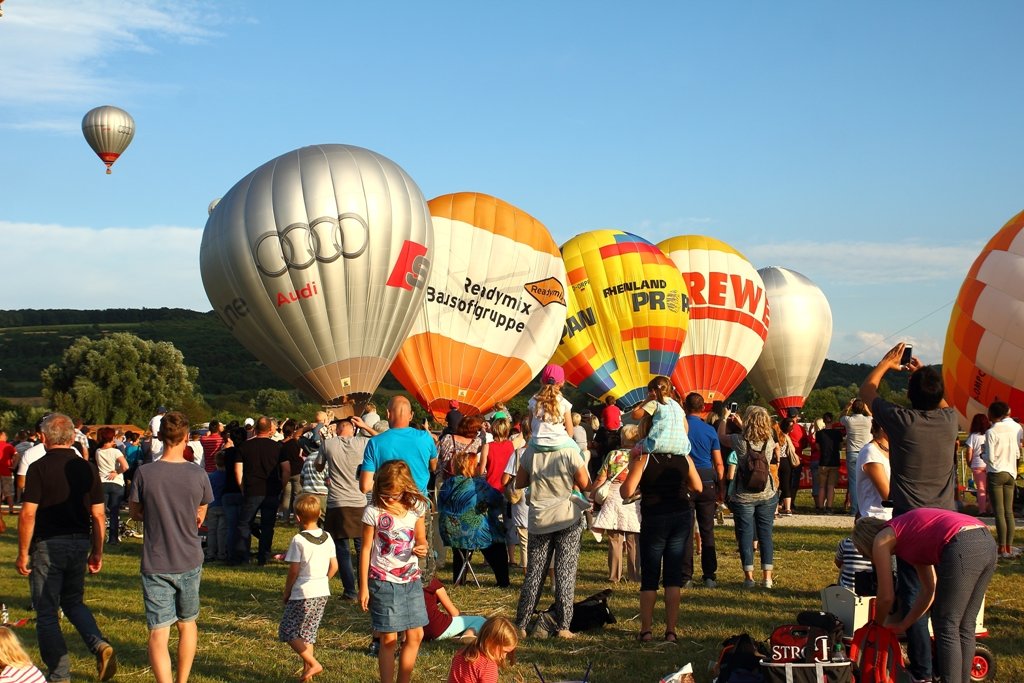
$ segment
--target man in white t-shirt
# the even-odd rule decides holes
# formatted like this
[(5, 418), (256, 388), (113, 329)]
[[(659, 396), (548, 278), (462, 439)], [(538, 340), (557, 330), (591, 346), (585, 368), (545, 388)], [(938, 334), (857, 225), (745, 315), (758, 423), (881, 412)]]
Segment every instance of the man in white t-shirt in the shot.
[(154, 461), (160, 459), (163, 449), (163, 444), (158, 437), (163, 417), (168, 411), (167, 407), (160, 405), (157, 410), (157, 414), (152, 417), (149, 423), (149, 430), (152, 434), (151, 445), (151, 459)]
[(1015, 518), (1013, 508), (1014, 487), (1024, 434), (1021, 426), (1010, 417), (1010, 407), (1006, 402), (996, 401), (989, 406), (988, 416), (993, 426), (986, 432), (984, 460), (987, 467), (987, 480), (989, 497), (994, 511), (997, 541), (1000, 557), (1007, 558), (1013, 557), (1017, 554), (1012, 545), (1015, 529)]

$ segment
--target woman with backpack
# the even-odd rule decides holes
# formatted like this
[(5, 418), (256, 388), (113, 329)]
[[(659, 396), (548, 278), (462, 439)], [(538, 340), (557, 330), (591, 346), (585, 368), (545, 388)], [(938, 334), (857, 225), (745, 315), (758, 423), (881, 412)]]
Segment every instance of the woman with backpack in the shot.
[[(775, 516), (780, 494), (777, 480), (772, 468), (779, 462), (780, 446), (774, 439), (771, 419), (766, 409), (759, 406), (749, 406), (742, 420), (736, 413), (727, 412), (726, 419), (719, 422), (719, 436), (723, 446), (730, 445), (734, 449), (737, 463), (736, 474), (729, 492), (728, 505), (733, 514), (744, 577), (743, 588), (752, 588), (756, 585), (754, 580), (753, 543), (755, 532), (758, 539), (764, 588), (773, 588), (773, 533)], [(726, 423), (733, 423), (742, 429), (738, 434), (727, 435)]]

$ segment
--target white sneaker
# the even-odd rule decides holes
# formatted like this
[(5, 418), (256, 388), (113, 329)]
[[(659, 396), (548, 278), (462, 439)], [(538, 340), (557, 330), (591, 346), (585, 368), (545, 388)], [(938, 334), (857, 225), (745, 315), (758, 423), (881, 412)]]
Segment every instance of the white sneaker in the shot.
[(764, 587), (767, 589), (772, 589), (773, 587), (773, 579), (771, 578), (766, 578), (764, 581)]

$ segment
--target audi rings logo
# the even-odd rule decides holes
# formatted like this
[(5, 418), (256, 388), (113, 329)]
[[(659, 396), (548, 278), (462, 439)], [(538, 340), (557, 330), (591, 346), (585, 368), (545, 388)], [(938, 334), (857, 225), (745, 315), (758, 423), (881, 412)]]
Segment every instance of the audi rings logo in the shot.
[(258, 237), (252, 250), (258, 271), (269, 277), (280, 277), (288, 270), (303, 270), (316, 263), (331, 263), (339, 258), (352, 259), (361, 256), (367, 248), (369, 240), (369, 228), (364, 218), (354, 213), (344, 213), (335, 218), (330, 216), (318, 217), (310, 223), (293, 223), (279, 231), (269, 231)]

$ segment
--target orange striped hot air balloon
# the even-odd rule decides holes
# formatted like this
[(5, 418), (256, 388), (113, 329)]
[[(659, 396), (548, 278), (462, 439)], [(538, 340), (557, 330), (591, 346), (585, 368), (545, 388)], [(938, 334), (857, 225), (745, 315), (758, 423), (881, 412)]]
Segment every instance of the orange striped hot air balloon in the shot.
[(390, 371), (436, 417), (441, 420), (455, 399), (464, 415), (479, 413), (518, 394), (552, 357), (566, 320), (565, 268), (557, 245), (544, 225), (525, 212), (497, 198), (484, 194), (464, 192), (440, 196), (428, 202), (434, 228), (433, 265), (422, 308)]
[(974, 414), (986, 412), (989, 405), (998, 400), (1009, 404), (1014, 415), (1024, 414), (1024, 211), (1012, 218), (986, 245), (969, 270), (953, 308), (946, 336), (942, 366), (947, 402), (958, 411), (961, 426), (967, 428)]
[(690, 298), (689, 327), (680, 358), (672, 375), (673, 384), (681, 395), (696, 391), (704, 397), (706, 406), (710, 410), (712, 402), (727, 398), (746, 376), (761, 354), (768, 333), (769, 307), (762, 277), (740, 252), (729, 245), (714, 238), (696, 235), (687, 235), (669, 238), (658, 245), (674, 262), (687, 282)]

